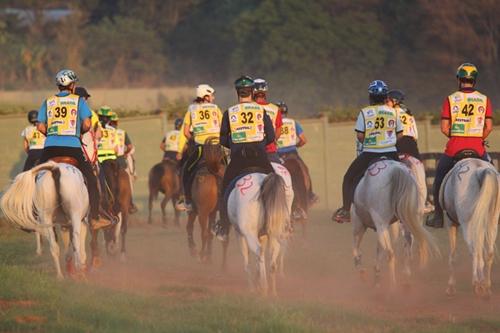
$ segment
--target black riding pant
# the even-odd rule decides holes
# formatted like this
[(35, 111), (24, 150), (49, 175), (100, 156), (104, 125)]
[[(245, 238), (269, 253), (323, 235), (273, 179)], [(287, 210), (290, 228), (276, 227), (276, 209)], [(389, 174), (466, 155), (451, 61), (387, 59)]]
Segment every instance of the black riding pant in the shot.
[(404, 136), (400, 139), (399, 139), (396, 146), (399, 154), (407, 154), (414, 157), (419, 160), (421, 160), (420, 154), (418, 148), (417, 142), (413, 137), (409, 136)]
[(32, 169), (39, 161), (42, 155), (43, 149), (32, 149), (28, 151), (28, 154), (22, 171), (26, 171)]
[[(436, 168), (436, 172), (433, 187), (433, 198), (435, 209), (435, 214), (442, 214), (443, 210), (440, 205), (439, 198), (439, 194), (441, 185), (446, 175), (453, 167), (457, 161), (454, 157), (451, 157), (445, 154), (442, 154), (439, 160)], [(486, 153), (480, 158), (486, 161), (489, 161)]]
[(354, 160), (348, 169), (343, 179), (342, 191), (343, 197), (343, 208), (348, 211), (349, 211), (354, 198), (354, 195), (356, 187), (359, 183), (368, 167), (373, 160), (383, 157), (394, 160), (398, 161), (399, 160), (397, 152), (382, 152), (378, 153), (372, 152), (363, 152)]
[(186, 201), (191, 202), (191, 189), (196, 169), (197, 166), (203, 155), (203, 146), (200, 145), (195, 148), (188, 156), (183, 166), (182, 179), (184, 193)]
[(51, 146), (49, 147), (45, 147), (40, 159), (40, 163), (43, 163), (54, 157), (63, 156), (73, 157), (78, 163), (78, 167), (87, 181), (87, 188), (89, 196), (90, 206), (90, 212), (91, 218), (99, 218), (99, 203), (100, 197), (98, 189), (96, 176), (94, 175), (92, 167), (89, 162), (85, 160), (83, 153), (81, 148), (73, 147), (67, 147)]
[(177, 161), (176, 156), (177, 156), (177, 152), (173, 151), (165, 151), (163, 156), (163, 160), (167, 160), (168, 159), (175, 161)]

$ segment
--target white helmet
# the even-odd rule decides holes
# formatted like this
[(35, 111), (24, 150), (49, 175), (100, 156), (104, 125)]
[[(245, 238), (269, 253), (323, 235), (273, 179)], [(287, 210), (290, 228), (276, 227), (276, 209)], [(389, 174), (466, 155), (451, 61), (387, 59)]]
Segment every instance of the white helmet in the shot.
[(67, 87), (68, 86), (72, 83), (77, 82), (78, 78), (76, 74), (71, 70), (67, 69), (63, 69), (56, 74), (56, 84), (59, 86)]
[(206, 84), (201, 84), (196, 87), (196, 97), (199, 98), (203, 98), (208, 95), (211, 95), (215, 93), (215, 89), (210, 86)]

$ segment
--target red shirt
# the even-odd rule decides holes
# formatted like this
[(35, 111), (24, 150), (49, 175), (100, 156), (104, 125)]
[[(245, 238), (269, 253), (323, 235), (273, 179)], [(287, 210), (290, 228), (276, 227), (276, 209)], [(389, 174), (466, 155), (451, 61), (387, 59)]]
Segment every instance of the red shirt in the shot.
[[(283, 123), (282, 122), (282, 118), (281, 111), (278, 111), (274, 125), (275, 131), (276, 134), (280, 128), (281, 129)], [(266, 152), (269, 153), (276, 153), (277, 151), (277, 146), (275, 142), (272, 142), (266, 146)], [(265, 102), (267, 103), (257, 103), (261, 105), (266, 105), (270, 103)]]
[[(470, 149), (476, 151), (482, 157), (485, 153), (485, 149), (483, 143), (483, 138), (479, 137), (449, 137), (449, 139), (444, 152), (447, 156), (453, 157), (460, 151), (466, 149)], [(441, 115), (441, 119), (451, 119), (451, 113), (449, 101), (448, 96), (444, 101), (442, 107)], [(492, 108), (491, 103), (489, 98), (487, 98), (487, 102), (485, 115), (485, 119), (492, 118)], [(476, 90), (469, 88), (469, 89), (465, 88), (460, 90), (465, 93), (470, 93)]]

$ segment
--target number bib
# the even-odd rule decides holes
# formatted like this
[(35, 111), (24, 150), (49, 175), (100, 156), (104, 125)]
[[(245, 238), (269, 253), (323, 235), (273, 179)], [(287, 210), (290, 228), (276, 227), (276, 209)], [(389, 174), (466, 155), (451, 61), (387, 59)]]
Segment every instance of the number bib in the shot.
[(293, 119), (287, 118), (283, 118), (283, 123), (281, 129), (281, 134), (277, 142), (279, 148), (283, 148), (287, 147), (296, 146), (297, 139), (295, 122)]
[(116, 134), (117, 152), (117, 156), (123, 156), (125, 153), (125, 131), (121, 129), (116, 129)]
[(173, 130), (168, 132), (165, 136), (165, 151), (173, 151), (178, 152), (179, 150), (179, 141), (180, 131), (178, 130)]
[(268, 103), (268, 104), (262, 106), (270, 118), (272, 122), (273, 127), (276, 131), (276, 119), (278, 115), (279, 110), (278, 106), (272, 103)]
[(259, 142), (264, 139), (264, 111), (263, 107), (255, 103), (240, 103), (228, 109), (228, 114), (231, 133), (231, 138), (233, 143), (242, 143)]
[(211, 135), (218, 137), (220, 132), (220, 123), (219, 119), (220, 111), (217, 105), (209, 103), (204, 103), (200, 104), (190, 104), (188, 111), (191, 117), (191, 124), (195, 142), (203, 144), (206, 138)]
[(416, 122), (413, 115), (408, 114), (405, 110), (401, 108), (397, 108), (403, 128), (403, 136), (408, 136), (413, 137), (416, 141), (418, 138), (418, 133), (417, 129)]
[(24, 137), (25, 137), (27, 141), (29, 146), (29, 150), (36, 149), (43, 149), (44, 147), (46, 137), (41, 132), (37, 130), (35, 126), (29, 126), (25, 128), (24, 133)]
[(47, 135), (72, 136), (77, 136), (78, 130), (77, 128), (78, 124), (77, 120), (78, 116), (78, 108), (79, 96), (72, 94), (63, 97), (54, 96), (46, 100), (47, 110), (47, 121), (48, 125), (47, 130)]
[(370, 148), (381, 149), (395, 146), (397, 141), (396, 130), (396, 126), (397, 114), (396, 110), (385, 105), (377, 105), (364, 108), (361, 112), (363, 113), (365, 122), (365, 138), (363, 144), (364, 148)]
[(117, 137), (116, 129), (112, 128), (113, 127), (106, 126), (106, 127), (102, 129), (102, 136), (99, 141), (98, 146), (98, 154), (116, 153), (115, 152), (115, 147), (117, 146), (116, 135)]
[(461, 137), (482, 137), (485, 121), (485, 115), (487, 104), (487, 97), (476, 91), (471, 93), (456, 92), (448, 97), (450, 107), (451, 119), (451, 125), (450, 136)]

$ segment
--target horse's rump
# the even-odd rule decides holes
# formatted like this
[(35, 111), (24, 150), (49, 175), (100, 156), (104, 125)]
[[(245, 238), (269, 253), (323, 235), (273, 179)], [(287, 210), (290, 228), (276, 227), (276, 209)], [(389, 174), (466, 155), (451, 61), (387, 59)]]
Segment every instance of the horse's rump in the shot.
[(291, 155), (285, 159), (283, 165), (289, 172), (291, 176), (293, 189), (295, 195), (294, 198), (294, 204), (303, 209), (307, 212), (309, 204), (309, 197), (310, 187), (309, 180), (307, 176), (307, 168), (302, 160), (297, 157), (293, 155)]

